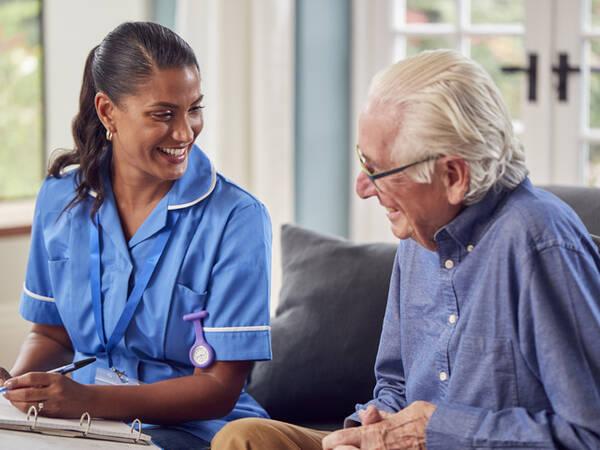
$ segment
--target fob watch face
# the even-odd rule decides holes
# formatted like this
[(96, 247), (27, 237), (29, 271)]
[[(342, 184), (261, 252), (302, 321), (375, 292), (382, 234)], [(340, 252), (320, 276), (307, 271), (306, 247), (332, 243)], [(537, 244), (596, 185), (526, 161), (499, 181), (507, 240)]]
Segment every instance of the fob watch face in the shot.
[(200, 365), (206, 364), (209, 360), (210, 356), (208, 349), (203, 345), (198, 345), (194, 347), (192, 354), (193, 361), (197, 364)]

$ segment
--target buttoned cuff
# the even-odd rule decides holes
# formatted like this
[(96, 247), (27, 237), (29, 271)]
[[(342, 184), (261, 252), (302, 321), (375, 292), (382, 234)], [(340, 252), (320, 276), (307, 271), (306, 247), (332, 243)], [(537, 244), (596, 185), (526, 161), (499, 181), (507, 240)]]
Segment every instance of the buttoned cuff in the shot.
[(358, 419), (357, 414), (353, 414), (353, 415), (348, 417), (344, 420), (343, 427), (344, 428), (351, 428), (361, 426), (361, 422)]
[(483, 419), (485, 411), (479, 408), (469, 406), (453, 404), (452, 405), (443, 403), (437, 405), (436, 409), (429, 421), (426, 431), (426, 445), (428, 450), (460, 450), (472, 447), (474, 433)]
[(344, 428), (347, 428), (357, 426), (361, 426), (362, 422), (359, 417), (358, 412), (361, 410), (365, 410), (370, 405), (375, 406), (378, 410), (387, 412), (392, 414), (398, 411), (393, 410), (383, 403), (377, 399), (373, 399), (368, 402), (364, 404), (358, 403), (355, 406), (355, 412), (344, 419)]

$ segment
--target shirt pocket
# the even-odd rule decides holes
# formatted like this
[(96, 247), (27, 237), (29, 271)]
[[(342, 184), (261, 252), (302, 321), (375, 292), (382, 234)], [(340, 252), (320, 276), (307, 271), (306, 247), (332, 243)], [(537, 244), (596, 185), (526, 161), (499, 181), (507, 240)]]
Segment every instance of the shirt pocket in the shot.
[(183, 316), (187, 314), (200, 311), (205, 308), (207, 296), (207, 292), (199, 293), (182, 284), (176, 283), (170, 307), (166, 330), (164, 350), (165, 359), (182, 364), (192, 366), (189, 357), (189, 351), (195, 341), (195, 334), (193, 322), (183, 320)]
[(462, 335), (456, 343), (456, 349), (455, 358), (451, 358), (451, 374), (447, 400), (494, 410), (498, 410), (518, 406), (518, 394), (514, 355), (512, 341), (508, 338), (504, 338)]

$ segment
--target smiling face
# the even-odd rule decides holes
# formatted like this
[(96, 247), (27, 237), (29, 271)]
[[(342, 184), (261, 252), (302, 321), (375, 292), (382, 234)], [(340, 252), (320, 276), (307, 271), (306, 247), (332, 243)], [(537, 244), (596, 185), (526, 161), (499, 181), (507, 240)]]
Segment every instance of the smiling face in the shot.
[[(463, 163), (444, 158), (436, 160), (436, 167), (430, 184), (414, 182), (405, 172), (396, 174), (377, 180), (377, 189), (363, 171), (356, 178), (356, 192), (363, 199), (375, 197), (386, 210), (393, 234), (400, 239), (411, 238), (424, 247), (433, 250), (437, 249), (434, 239), (435, 232), (448, 223), (460, 212), (462, 199), (456, 196), (457, 181), (464, 185), (464, 179), (457, 179), (454, 166), (459, 163), (464, 170)], [(404, 158), (401, 154), (409, 150), (402, 147), (402, 139), (398, 140), (399, 123), (402, 119), (401, 115), (394, 116), (382, 110), (367, 110), (360, 115), (358, 144), (370, 171), (378, 173), (405, 164), (412, 163), (414, 159)], [(394, 161), (391, 157), (391, 149), (399, 142), (401, 161)]]
[(202, 97), (198, 69), (194, 66), (179, 68), (157, 69), (149, 80), (138, 88), (134, 95), (124, 96), (116, 106), (108, 99), (97, 98), (103, 93), (97, 94), (96, 104), (100, 115), (104, 113), (109, 120), (109, 126), (113, 133), (113, 171), (131, 180), (153, 183), (171, 182), (181, 177), (187, 169), (189, 151), (203, 127), (203, 116), (201, 106)]

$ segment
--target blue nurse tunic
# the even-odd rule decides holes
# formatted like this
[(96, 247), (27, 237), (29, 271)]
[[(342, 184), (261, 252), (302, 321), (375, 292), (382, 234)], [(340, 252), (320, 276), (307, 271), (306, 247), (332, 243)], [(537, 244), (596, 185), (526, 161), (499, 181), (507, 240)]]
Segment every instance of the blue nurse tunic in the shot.
[[(156, 267), (122, 339), (110, 353), (112, 365), (130, 377), (149, 383), (193, 374), (188, 352), (196, 340), (193, 324), (182, 320), (184, 314), (206, 310), (210, 314), (203, 322), (206, 341), (214, 348), (216, 359), (222, 361), (271, 359), (269, 308), (271, 241), (271, 226), (267, 210), (257, 199), (216, 172), (208, 158), (197, 146), (190, 151), (188, 167), (184, 175), (178, 179), (129, 241), (125, 240), (107, 171), (105, 175), (105, 199), (99, 211), (101, 227), (101, 296), (105, 335), (111, 336), (145, 260), (150, 257), (156, 238), (167, 224), (169, 215), (179, 215)], [(35, 323), (64, 326), (72, 341), (76, 360), (95, 355), (96, 363), (74, 372), (73, 377), (77, 382), (93, 384), (97, 368), (109, 369), (108, 358), (97, 332), (93, 311), (90, 283), (90, 244), (88, 238), (92, 224), (90, 210), (95, 193), (90, 191), (90, 198), (63, 212), (64, 208), (75, 195), (77, 169), (58, 178), (47, 177), (38, 195), (32, 229), (32, 239), (20, 310), (25, 319)], [(250, 395), (243, 391), (236, 405), (229, 415), (220, 419), (188, 422), (178, 427), (208, 441), (226, 422), (243, 417), (267, 417), (266, 413)]]

